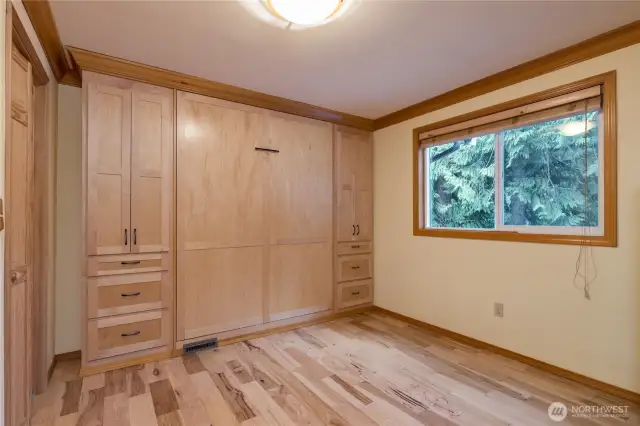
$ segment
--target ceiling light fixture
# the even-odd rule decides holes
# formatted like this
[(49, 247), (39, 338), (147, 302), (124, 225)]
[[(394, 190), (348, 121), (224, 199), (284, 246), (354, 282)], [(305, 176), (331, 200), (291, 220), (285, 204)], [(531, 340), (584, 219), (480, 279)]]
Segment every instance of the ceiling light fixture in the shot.
[(312, 26), (320, 24), (327, 20), (336, 14), (343, 4), (343, 0), (265, 0), (266, 5), (273, 14), (282, 19), (291, 23), (303, 26)]
[(559, 131), (565, 136), (574, 136), (585, 133), (585, 129), (587, 131), (592, 129), (596, 126), (594, 121), (587, 121), (586, 126), (584, 121), (572, 121), (574, 122), (569, 122), (560, 126)]

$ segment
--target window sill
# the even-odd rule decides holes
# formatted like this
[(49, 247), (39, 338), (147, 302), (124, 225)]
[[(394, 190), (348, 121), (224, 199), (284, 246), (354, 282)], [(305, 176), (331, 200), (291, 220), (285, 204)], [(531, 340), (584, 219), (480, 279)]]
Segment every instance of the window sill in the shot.
[(536, 243), (574, 245), (582, 245), (606, 247), (617, 247), (617, 235), (611, 235), (593, 236), (571, 235), (545, 234), (525, 233), (493, 230), (487, 231), (452, 229), (434, 229), (414, 228), (413, 236), (417, 236), (443, 238), (451, 238), (484, 240)]

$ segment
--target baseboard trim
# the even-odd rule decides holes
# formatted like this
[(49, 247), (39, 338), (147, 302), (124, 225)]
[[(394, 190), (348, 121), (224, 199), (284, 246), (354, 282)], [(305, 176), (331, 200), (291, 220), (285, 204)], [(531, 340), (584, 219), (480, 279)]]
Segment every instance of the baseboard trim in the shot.
[(81, 357), (81, 351), (79, 350), (75, 350), (77, 351), (68, 352), (54, 355), (54, 363), (61, 362), (59, 361), (64, 361), (80, 359)]
[(513, 351), (506, 349), (448, 330), (401, 314), (377, 306), (373, 306), (373, 312), (377, 312), (444, 336), (473, 347), (491, 352), (523, 363), (541, 370), (573, 381), (627, 400), (640, 405), (640, 393), (629, 390), (585, 376), (581, 374), (541, 361)]
[(48, 369), (47, 376), (47, 383), (50, 381), (56, 366), (58, 362), (63, 361), (73, 360), (77, 360), (81, 359), (81, 350), (69, 352), (59, 354), (55, 354)]

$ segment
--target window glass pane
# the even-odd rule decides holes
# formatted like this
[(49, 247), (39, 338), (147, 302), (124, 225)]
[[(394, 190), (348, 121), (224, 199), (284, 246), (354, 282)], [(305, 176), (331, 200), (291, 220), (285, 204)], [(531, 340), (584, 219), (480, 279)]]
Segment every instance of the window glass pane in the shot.
[(429, 164), (428, 184), (430, 189), (427, 204), (429, 211), (429, 227), (457, 228), (495, 228), (494, 165), (495, 161), (494, 134), (490, 134), (432, 147), (425, 149)]
[(598, 111), (585, 114), (580, 114), (565, 118), (505, 131), (504, 136), (504, 182), (504, 208), (503, 221), (505, 225), (532, 226), (598, 226)]

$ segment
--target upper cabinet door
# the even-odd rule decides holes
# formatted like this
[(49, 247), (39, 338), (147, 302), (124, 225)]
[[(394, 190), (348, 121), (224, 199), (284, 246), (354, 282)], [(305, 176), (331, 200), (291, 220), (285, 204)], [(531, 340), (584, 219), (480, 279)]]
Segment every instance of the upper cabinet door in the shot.
[(328, 242), (332, 237), (333, 166), (332, 153), (332, 128), (331, 124), (309, 119), (274, 113), (269, 116), (269, 148), (279, 152), (260, 155), (268, 156), (270, 189), (268, 196), (270, 245)]
[(266, 178), (266, 155), (256, 151), (255, 147), (260, 146), (267, 138), (262, 114), (249, 107), (199, 95), (182, 92), (178, 92), (177, 169), (177, 226), (178, 250), (193, 250), (256, 246), (266, 244), (268, 235), (265, 223), (265, 193), (268, 182)]
[(358, 147), (349, 140), (349, 135), (342, 132), (342, 128), (336, 129), (336, 157), (337, 161), (336, 168), (337, 172), (336, 183), (337, 237), (337, 241), (351, 241), (355, 239), (355, 182), (357, 171), (357, 163)]
[(171, 225), (173, 190), (173, 91), (169, 89), (135, 83), (132, 92), (132, 109), (131, 184), (131, 252), (156, 252), (169, 251), (171, 243)]
[(94, 255), (130, 253), (131, 249), (130, 208), (130, 168), (131, 136), (131, 90), (120, 87), (116, 82), (120, 79), (92, 78), (95, 74), (85, 74), (86, 125), (86, 164), (87, 181), (86, 195), (87, 199), (86, 226), (87, 255)]
[(355, 240), (362, 241), (371, 241), (373, 236), (373, 145), (371, 141), (371, 134), (363, 134), (353, 137), (353, 143), (357, 148), (357, 164), (355, 180), (355, 217), (356, 231)]
[(336, 161), (337, 179), (336, 188), (337, 220), (337, 241), (367, 241), (372, 239), (372, 146), (370, 140), (371, 134), (339, 125), (336, 129)]

